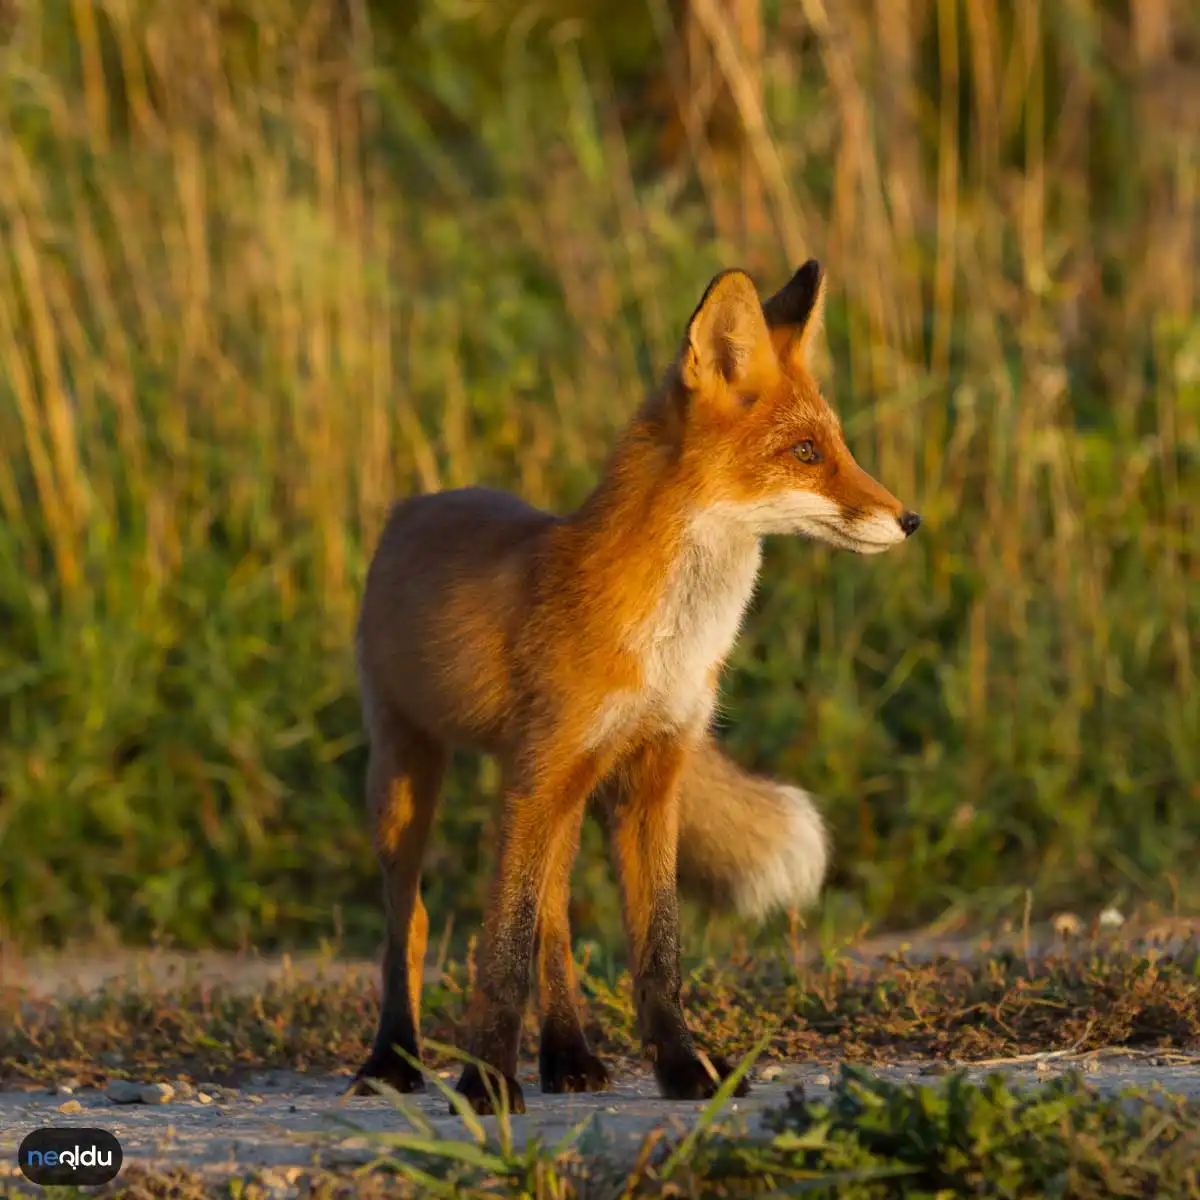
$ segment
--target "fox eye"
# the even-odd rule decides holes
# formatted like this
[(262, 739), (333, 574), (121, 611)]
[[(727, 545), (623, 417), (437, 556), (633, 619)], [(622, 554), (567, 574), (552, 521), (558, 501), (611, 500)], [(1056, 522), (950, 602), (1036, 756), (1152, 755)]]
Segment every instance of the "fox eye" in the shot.
[(806, 439), (798, 444), (793, 451), (796, 458), (802, 463), (811, 464), (819, 461), (820, 456), (812, 441)]

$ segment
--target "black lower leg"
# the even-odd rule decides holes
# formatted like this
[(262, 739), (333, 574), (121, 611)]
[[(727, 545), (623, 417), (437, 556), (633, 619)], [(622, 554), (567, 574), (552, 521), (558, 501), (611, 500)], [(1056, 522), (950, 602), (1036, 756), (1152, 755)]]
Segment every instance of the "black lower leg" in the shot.
[(419, 1057), (418, 1032), (410, 988), (409, 944), (412, 933), (416, 888), (399, 879), (391, 864), (384, 862), (385, 907), (388, 929), (384, 958), (381, 1012), (375, 1041), (367, 1061), (358, 1072), (356, 1090), (362, 1094), (373, 1091), (366, 1079), (378, 1079), (403, 1092), (420, 1091), (424, 1085), (422, 1073), (415, 1064)]
[[(511, 1112), (525, 1112), (523, 1096), (515, 1078), (517, 1067), (521, 1029), (529, 991), (529, 982), (536, 932), (536, 893), (531, 889), (525, 889), (509, 912), (493, 907), (491, 928), (486, 931), (478, 975), (478, 992), (471, 1053), (495, 1073), (490, 1082), (493, 1090), (505, 1088)], [(482, 1113), (493, 1111), (493, 1103), (479, 1068), (472, 1064), (466, 1067), (458, 1083), (458, 1090), (470, 1099), (475, 1110)]]
[[(712, 1096), (731, 1068), (721, 1056), (707, 1056), (711, 1071), (697, 1051), (682, 1008), (678, 903), (675, 888), (660, 888), (654, 896), (635, 982), (635, 998), (643, 1043), (664, 1096), (676, 1099), (700, 1099)], [(747, 1094), (748, 1086), (743, 1079), (734, 1092), (739, 1096)]]
[[(406, 946), (390, 942), (385, 952), (383, 994), (380, 1020), (374, 1044), (367, 1061), (358, 1073), (359, 1080), (378, 1079), (403, 1092), (423, 1090), (423, 1077), (415, 1062), (420, 1058), (417, 1031), (410, 999)], [(357, 1090), (364, 1092), (372, 1090), (365, 1082)], [(404, 1055), (409, 1056), (414, 1062), (407, 1062)]]
[(542, 1090), (548, 1093), (604, 1091), (610, 1084), (609, 1074), (603, 1063), (590, 1049), (581, 1024), (577, 984), (571, 948), (569, 911), (571, 867), (577, 854), (579, 830), (583, 814), (581, 809), (575, 824), (555, 850), (555, 858), (540, 907), (538, 945), (538, 990), (543, 1019), (539, 1047), (539, 1065)]
[(569, 936), (565, 930), (551, 932), (546, 930), (540, 948), (539, 984), (543, 1011), (539, 1050), (539, 1070), (542, 1091), (550, 1093), (594, 1092), (607, 1089), (610, 1084), (609, 1074), (603, 1062), (591, 1051), (582, 1027), (577, 1004), (573, 965), (570, 959)]
[(542, 1091), (549, 1093), (581, 1093), (604, 1091), (610, 1086), (609, 1072), (601, 1059), (591, 1051), (578, 1018), (571, 1019), (550, 1013), (543, 1021), (540, 1034), (539, 1069)]

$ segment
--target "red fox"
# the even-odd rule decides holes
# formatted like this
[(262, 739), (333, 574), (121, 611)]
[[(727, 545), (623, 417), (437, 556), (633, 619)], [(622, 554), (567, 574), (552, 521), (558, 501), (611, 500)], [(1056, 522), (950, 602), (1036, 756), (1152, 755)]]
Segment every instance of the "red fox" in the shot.
[[(541, 1015), (540, 1076), (544, 1092), (601, 1091), (610, 1078), (582, 1032), (568, 925), (569, 880), (587, 802), (594, 796), (607, 818), (629, 940), (640, 1038), (665, 1098), (710, 1097), (731, 1066), (716, 1054), (702, 1060), (682, 1010), (677, 884), (689, 885), (752, 916), (814, 900), (824, 880), (828, 850), (823, 820), (806, 792), (747, 775), (721, 754), (709, 736), (719, 678), (755, 586), (764, 534), (801, 534), (860, 553), (880, 553), (914, 533), (920, 519), (856, 464), (807, 364), (823, 304), (823, 271), (810, 259), (765, 306), (747, 274), (734, 269), (714, 277), (689, 321), (677, 357), (625, 430), (590, 496), (570, 516), (551, 516), (504, 492), (467, 488), (409, 498), (393, 508), (368, 571), (356, 642), (364, 719), (370, 742), (367, 792), (383, 880), (387, 924), (381, 1012), (376, 1042), (354, 1085), (365, 1092), (375, 1078), (408, 1092), (422, 1087), (421, 1072), (395, 1050), (419, 1060), (419, 1000), (428, 921), (418, 892), (421, 863), (449, 751), (456, 745), (497, 756), (505, 781), (497, 864), (485, 916), (471, 1015), (471, 1054), (493, 1071), (513, 1113), (525, 1110), (515, 1073), (535, 954)], [(491, 1112), (488, 1090), (477, 1066), (469, 1065), (456, 1084), (477, 1112)]]

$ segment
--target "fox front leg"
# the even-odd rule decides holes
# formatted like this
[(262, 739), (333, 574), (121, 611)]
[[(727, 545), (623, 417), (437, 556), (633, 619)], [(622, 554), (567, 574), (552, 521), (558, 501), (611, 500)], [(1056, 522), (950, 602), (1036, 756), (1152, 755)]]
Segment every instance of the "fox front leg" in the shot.
[(580, 1019), (580, 1004), (570, 939), (569, 914), (569, 890), (571, 867), (578, 849), (579, 828), (583, 814), (581, 809), (572, 839), (564, 844), (565, 853), (558, 856), (553, 864), (541, 905), (539, 921), (537, 976), (542, 1019), (539, 1053), (541, 1087), (544, 1093), (571, 1093), (604, 1091), (611, 1085), (606, 1065), (590, 1050)]
[[(678, 781), (688, 748), (680, 741), (666, 736), (638, 749), (620, 769), (610, 820), (634, 968), (635, 1000), (642, 1042), (665, 1099), (709, 1099), (733, 1068), (725, 1059), (711, 1054), (712, 1073), (698, 1054), (681, 1004), (680, 934), (677, 891)], [(749, 1086), (743, 1079), (734, 1091), (737, 1096), (748, 1094)]]
[(486, 913), (473, 1007), (472, 1054), (495, 1074), (488, 1082), (473, 1063), (464, 1069), (457, 1088), (480, 1114), (494, 1111), (488, 1087), (504, 1089), (510, 1112), (524, 1113), (526, 1104), (516, 1076), (522, 1022), (528, 1000), (531, 969), (538, 931), (539, 910), (553, 879), (563, 873), (569, 876), (586, 799), (605, 765), (592, 754), (566, 769), (529, 771), (529, 777), (540, 781), (534, 789), (509, 789), (502, 816), (499, 859)]

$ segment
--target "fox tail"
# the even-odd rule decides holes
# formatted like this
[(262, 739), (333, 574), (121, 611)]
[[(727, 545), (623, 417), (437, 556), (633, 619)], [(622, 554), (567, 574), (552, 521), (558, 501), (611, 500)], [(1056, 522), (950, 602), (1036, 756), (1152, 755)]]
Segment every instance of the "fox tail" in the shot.
[(775, 910), (803, 908), (816, 900), (824, 881), (830, 856), (829, 833), (812, 796), (802, 789), (745, 772), (723, 754), (711, 738), (706, 738), (692, 755), (680, 780), (679, 883), (684, 891), (710, 908), (733, 908), (743, 916), (759, 920)]

